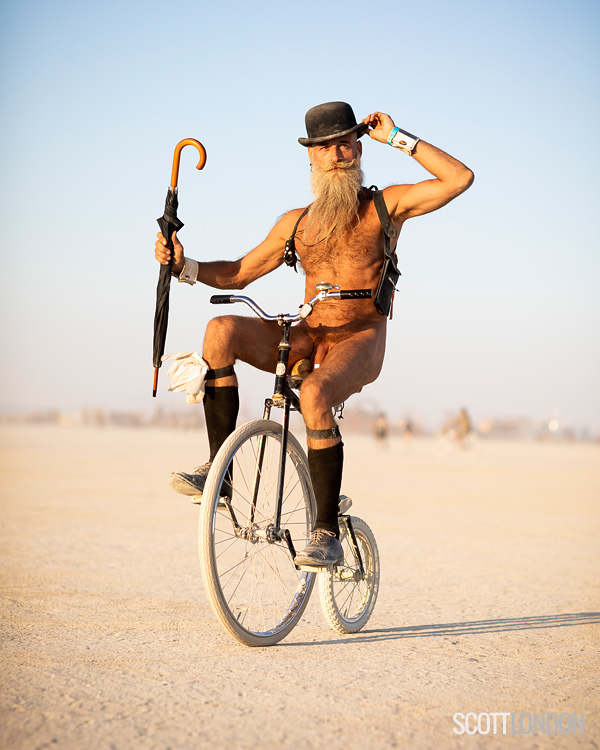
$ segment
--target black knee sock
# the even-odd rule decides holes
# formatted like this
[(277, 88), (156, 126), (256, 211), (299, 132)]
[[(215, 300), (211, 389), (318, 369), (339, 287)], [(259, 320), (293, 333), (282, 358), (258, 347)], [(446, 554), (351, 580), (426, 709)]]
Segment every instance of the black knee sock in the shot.
[(341, 442), (331, 447), (322, 449), (308, 449), (308, 463), (317, 505), (317, 517), (313, 527), (333, 532), (339, 538), (338, 510), (343, 466), (343, 443)]
[(219, 449), (228, 436), (235, 430), (239, 407), (239, 395), (237, 386), (226, 386), (222, 387), (206, 386), (203, 402), (210, 450), (209, 460), (213, 461)]

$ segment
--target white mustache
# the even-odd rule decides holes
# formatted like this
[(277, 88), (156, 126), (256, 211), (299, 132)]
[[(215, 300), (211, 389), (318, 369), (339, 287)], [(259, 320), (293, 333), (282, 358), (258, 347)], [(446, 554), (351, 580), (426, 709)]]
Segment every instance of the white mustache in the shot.
[(356, 169), (360, 164), (360, 159), (357, 158), (350, 161), (334, 162), (327, 165), (323, 165), (313, 166), (319, 171), (324, 173), (335, 170), (340, 169), (347, 170)]

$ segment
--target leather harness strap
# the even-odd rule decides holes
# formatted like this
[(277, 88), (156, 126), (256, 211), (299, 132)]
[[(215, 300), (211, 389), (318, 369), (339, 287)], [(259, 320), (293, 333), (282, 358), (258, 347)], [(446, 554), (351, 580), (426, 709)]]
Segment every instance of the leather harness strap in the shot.
[(378, 190), (375, 186), (370, 186), (373, 191), (373, 199), (384, 234), (389, 238), (394, 239), (398, 236), (397, 230), (391, 222), (385, 201), (384, 202), (382, 191)]
[(285, 243), (284, 258), (283, 258), (286, 265), (293, 267), (297, 273), (297, 263), (298, 259), (295, 246), (295, 236), (300, 222), (308, 212), (310, 208), (310, 204), (302, 213), (295, 224), (293, 231), (290, 237)]
[(397, 259), (395, 251), (391, 251), (390, 239), (396, 239), (398, 235), (397, 230), (392, 223), (382, 193), (382, 191), (375, 189), (373, 193), (373, 200), (384, 234), (384, 250), (386, 257), (393, 261), (397, 268)]
[(382, 192), (372, 185), (373, 199), (384, 235), (384, 260), (378, 285), (373, 301), (376, 308), (380, 314), (391, 317), (393, 299), (396, 288), (396, 283), (401, 273), (398, 267), (398, 259), (395, 249), (391, 249), (390, 239), (397, 239), (398, 231), (391, 222)]

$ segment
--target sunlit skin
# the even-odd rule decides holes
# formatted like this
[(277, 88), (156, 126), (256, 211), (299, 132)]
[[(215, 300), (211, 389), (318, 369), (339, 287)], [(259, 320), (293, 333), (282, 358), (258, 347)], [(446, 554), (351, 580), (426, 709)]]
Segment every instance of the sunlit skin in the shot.
[[(302, 414), (307, 427), (316, 431), (335, 426), (332, 409), (378, 377), (384, 360), (387, 319), (378, 313), (371, 300), (320, 303), (310, 317), (292, 329), (290, 363), (307, 357), (320, 366), (305, 379), (300, 392)], [(305, 299), (312, 299), (316, 285), (324, 280), (341, 288), (376, 288), (381, 271), (384, 245), (380, 222), (372, 201), (366, 200), (359, 207), (359, 225), (341, 240), (335, 233), (326, 242), (313, 245), (309, 234), (306, 245), (302, 242), (306, 218), (300, 223), (296, 246), (305, 274)], [(431, 144), (420, 140), (412, 156), (434, 177), (415, 184), (395, 185), (385, 188), (383, 194), (393, 224), (399, 232), (407, 219), (437, 210), (465, 191), (473, 183), (473, 173), (463, 164)], [(280, 334), (280, 326), (249, 317), (225, 315), (208, 322), (202, 355), (214, 370), (241, 360), (263, 370), (274, 371)], [(218, 289), (240, 289), (282, 265), (284, 246), (304, 208), (290, 210), (277, 222), (263, 242), (238, 260), (199, 263), (198, 281)], [(362, 154), (362, 142), (353, 133), (307, 148), (310, 163), (320, 167), (350, 161)], [(384, 144), (395, 125), (387, 113), (375, 112), (364, 118), (370, 138)], [(173, 271), (179, 275), (184, 265), (184, 249), (174, 232)], [(163, 265), (171, 260), (165, 239), (159, 232), (155, 247), (155, 257)], [(319, 440), (308, 438), (308, 448), (327, 448), (341, 439)], [(217, 386), (238, 385), (235, 375), (213, 381)], [(390, 158), (410, 158), (393, 149), (389, 148)]]

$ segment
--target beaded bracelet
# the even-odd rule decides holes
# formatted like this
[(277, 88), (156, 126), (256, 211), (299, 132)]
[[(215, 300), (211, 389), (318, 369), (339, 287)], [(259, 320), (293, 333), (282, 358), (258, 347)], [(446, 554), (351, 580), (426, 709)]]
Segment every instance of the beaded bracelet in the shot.
[(395, 135), (400, 131), (400, 127), (394, 127), (391, 131), (387, 139), (387, 143), (388, 145), (392, 145), (392, 141)]

